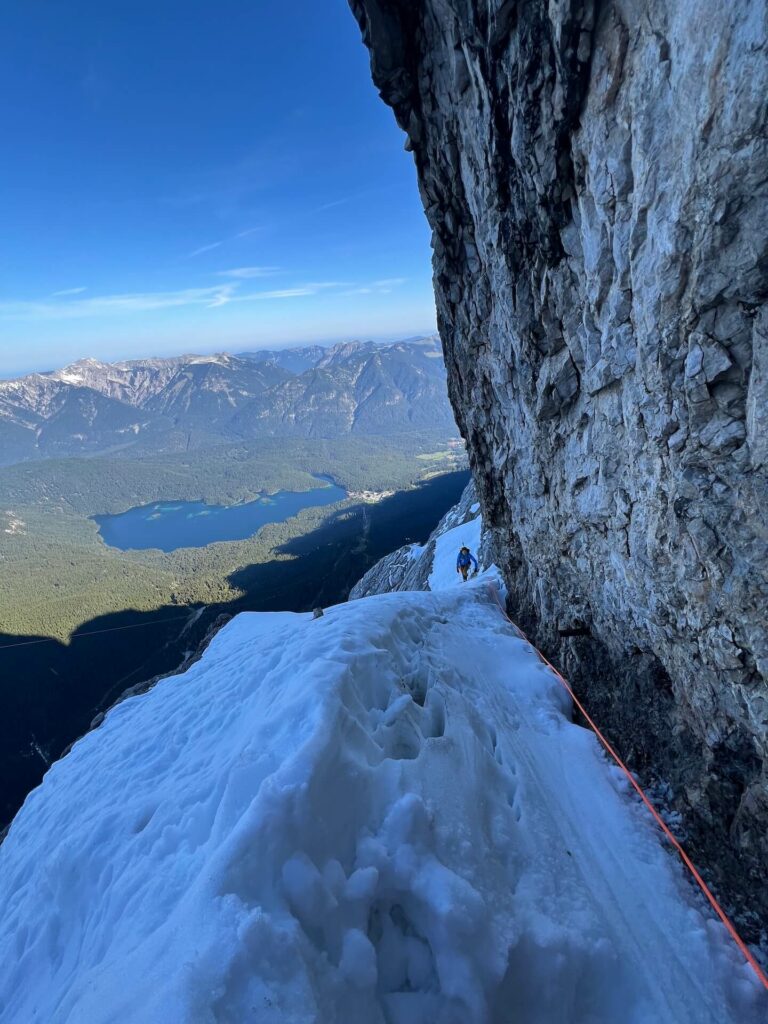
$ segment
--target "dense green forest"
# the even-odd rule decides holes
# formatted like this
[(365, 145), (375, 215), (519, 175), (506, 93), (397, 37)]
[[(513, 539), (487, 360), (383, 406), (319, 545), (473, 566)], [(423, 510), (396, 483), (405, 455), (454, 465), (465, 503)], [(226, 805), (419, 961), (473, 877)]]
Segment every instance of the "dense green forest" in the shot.
[[(128, 608), (149, 611), (167, 605), (224, 602), (238, 596), (249, 566), (292, 557), (279, 551), (291, 539), (310, 533), (331, 515), (346, 512), (361, 502), (353, 492), (405, 490), (437, 472), (445, 472), (464, 464), (463, 448), (454, 448), (444, 431), (421, 431), (405, 435), (325, 440), (277, 439), (146, 458), (98, 457), (40, 461), (5, 467), (0, 477), (0, 633), (67, 637), (82, 623), (97, 616)], [(200, 500), (214, 504), (236, 504), (279, 489), (304, 490), (318, 486), (314, 474), (328, 475), (353, 494), (341, 504), (305, 510), (287, 521), (264, 526), (251, 538), (164, 553), (158, 550), (122, 551), (105, 545), (91, 516), (121, 512), (135, 506), (163, 500)], [(229, 580), (237, 572), (238, 586)]]

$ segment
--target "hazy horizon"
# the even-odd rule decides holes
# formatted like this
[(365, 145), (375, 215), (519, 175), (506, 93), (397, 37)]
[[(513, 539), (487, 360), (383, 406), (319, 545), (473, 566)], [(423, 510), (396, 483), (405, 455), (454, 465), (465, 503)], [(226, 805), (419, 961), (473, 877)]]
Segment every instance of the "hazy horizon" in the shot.
[(82, 360), (95, 359), (104, 363), (116, 363), (149, 359), (161, 359), (187, 356), (191, 358), (221, 355), (236, 355), (245, 352), (284, 350), (314, 346), (330, 347), (337, 344), (357, 342), (373, 342), (379, 344), (403, 342), (437, 334), (436, 326), (427, 328), (408, 330), (391, 334), (379, 335), (369, 332), (360, 332), (352, 336), (296, 339), (283, 342), (247, 342), (233, 346), (210, 346), (199, 348), (182, 347), (177, 350), (158, 352), (145, 352), (131, 355), (97, 356), (89, 352), (85, 352), (65, 362), (54, 365), (29, 365), (18, 370), (6, 372), (4, 368), (0, 368), (0, 380), (12, 380), (36, 373), (52, 372)]

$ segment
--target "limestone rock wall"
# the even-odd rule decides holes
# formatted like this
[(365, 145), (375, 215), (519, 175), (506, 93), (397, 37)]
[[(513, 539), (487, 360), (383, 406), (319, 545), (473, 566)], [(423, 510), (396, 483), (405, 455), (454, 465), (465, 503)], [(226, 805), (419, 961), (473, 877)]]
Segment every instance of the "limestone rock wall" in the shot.
[(667, 780), (685, 817), (691, 848), (721, 891), (752, 915), (753, 937), (768, 918), (768, 672), (767, 489), (768, 451), (768, 147), (766, 125), (768, 19), (765, 0), (613, 0), (349, 0), (371, 52), (373, 79), (408, 136), (433, 237), (435, 292), (452, 402), (468, 447), (484, 518), (493, 530), (518, 619), (582, 689), (597, 717), (638, 771)]

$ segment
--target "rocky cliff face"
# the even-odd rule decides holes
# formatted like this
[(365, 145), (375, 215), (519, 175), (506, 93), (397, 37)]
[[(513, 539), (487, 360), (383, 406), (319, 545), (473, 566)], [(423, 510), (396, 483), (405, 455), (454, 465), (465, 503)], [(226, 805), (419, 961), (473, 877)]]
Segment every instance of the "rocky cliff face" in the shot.
[(765, 0), (640, 1), (538, 0), (349, 0), (372, 55), (373, 79), (408, 135), (433, 236), (435, 290), (452, 402), (468, 446), (484, 518), (493, 530), (518, 619), (583, 690), (597, 717), (635, 768), (668, 781), (685, 818), (693, 853), (734, 903), (768, 921), (768, 707), (767, 556), (768, 372), (768, 186), (766, 10)]

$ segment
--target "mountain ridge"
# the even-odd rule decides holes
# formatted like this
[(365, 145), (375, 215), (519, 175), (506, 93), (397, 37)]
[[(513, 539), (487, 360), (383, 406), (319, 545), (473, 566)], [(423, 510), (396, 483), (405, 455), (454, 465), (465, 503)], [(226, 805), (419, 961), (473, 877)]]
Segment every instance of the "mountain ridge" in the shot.
[(109, 362), (87, 358), (47, 373), (35, 373), (0, 383), (0, 463), (7, 464), (43, 457), (91, 455), (122, 449), (164, 451), (199, 447), (216, 442), (272, 436), (332, 437), (350, 433), (366, 434), (436, 425), (453, 427), (453, 418), (445, 391), (445, 371), (437, 335), (421, 339), (383, 344), (371, 342), (344, 342), (330, 347), (312, 346), (296, 349), (180, 356)]

